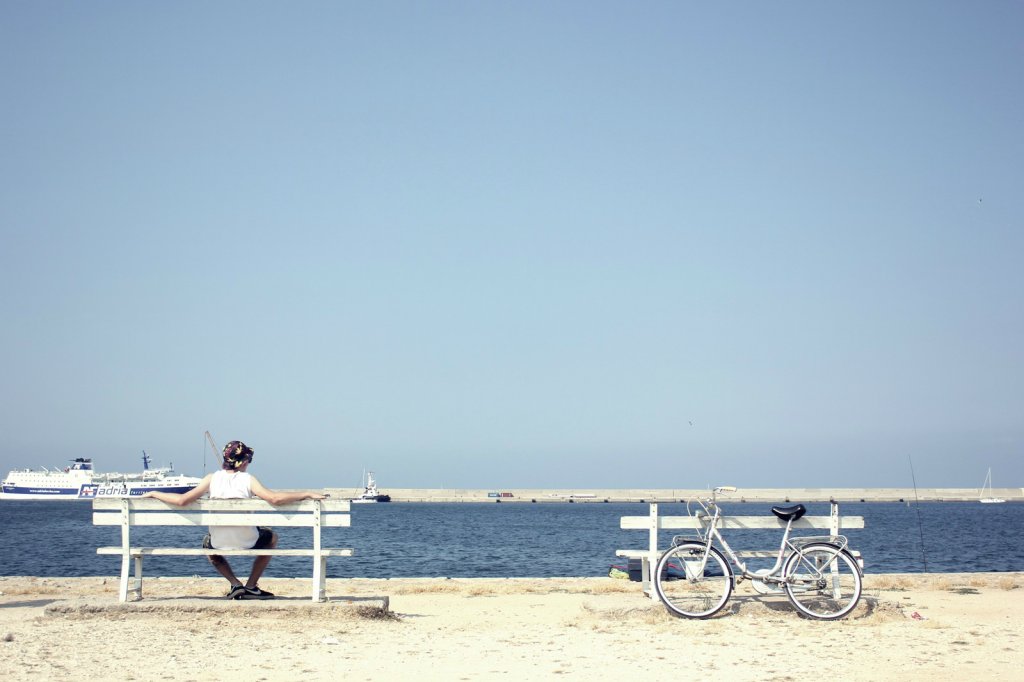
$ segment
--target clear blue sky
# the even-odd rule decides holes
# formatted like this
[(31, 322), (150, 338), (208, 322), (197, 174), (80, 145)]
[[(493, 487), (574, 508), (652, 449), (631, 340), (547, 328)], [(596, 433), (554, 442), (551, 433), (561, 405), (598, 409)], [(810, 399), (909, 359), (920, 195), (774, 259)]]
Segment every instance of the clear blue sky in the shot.
[(979, 486), (991, 465), (997, 486), (1024, 486), (1024, 4), (1017, 2), (782, 3), (454, 2), (4, 2), (0, 3), (0, 357), (0, 469), (57, 464), (76, 456), (92, 456), (101, 470), (133, 469), (142, 450), (191, 474), (203, 471), (203, 431), (256, 448), (255, 472), (271, 487), (356, 486), (364, 468), (374, 469), (384, 487), (502, 487), (910, 486), (910, 458), (921, 486)]

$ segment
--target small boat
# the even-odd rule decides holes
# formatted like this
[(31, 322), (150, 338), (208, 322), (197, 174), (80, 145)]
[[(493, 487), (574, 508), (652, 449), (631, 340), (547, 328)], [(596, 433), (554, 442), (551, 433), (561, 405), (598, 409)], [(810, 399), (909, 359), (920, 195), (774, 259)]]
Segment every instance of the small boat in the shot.
[(359, 497), (351, 499), (353, 503), (378, 503), (388, 502), (392, 501), (389, 495), (380, 493), (377, 487), (372, 471), (365, 472), (364, 483), (364, 491)]
[(1006, 500), (1002, 498), (995, 497), (992, 492), (991, 473), (991, 469), (989, 467), (986, 478), (980, 493), (979, 502), (988, 504), (997, 503), (1004, 503)]

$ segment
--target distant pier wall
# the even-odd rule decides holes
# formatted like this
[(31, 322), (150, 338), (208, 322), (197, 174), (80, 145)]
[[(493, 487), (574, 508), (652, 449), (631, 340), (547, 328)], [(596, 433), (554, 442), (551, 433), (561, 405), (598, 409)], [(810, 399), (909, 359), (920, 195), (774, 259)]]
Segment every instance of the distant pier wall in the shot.
[[(382, 488), (380, 492), (389, 494), (395, 502), (474, 503), (547, 503), (677, 502), (706, 497), (709, 491), (701, 489), (520, 489), (512, 488), (490, 489), (424, 489)], [(978, 502), (980, 490), (975, 488), (889, 488), (741, 488), (721, 498), (726, 502), (826, 502), (832, 500), (843, 502), (909, 502), (916, 501)], [(991, 494), (1011, 502), (1024, 502), (1024, 488), (995, 488)], [(330, 488), (329, 492), (335, 497), (350, 498), (358, 497), (362, 490), (355, 488)]]

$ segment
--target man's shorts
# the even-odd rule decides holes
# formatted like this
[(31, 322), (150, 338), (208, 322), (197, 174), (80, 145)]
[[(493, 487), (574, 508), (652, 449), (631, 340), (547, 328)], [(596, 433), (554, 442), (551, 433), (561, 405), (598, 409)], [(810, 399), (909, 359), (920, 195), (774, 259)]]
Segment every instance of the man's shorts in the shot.
[[(270, 547), (273, 537), (273, 532), (271, 528), (265, 527), (257, 527), (259, 535), (257, 541), (250, 549), (262, 549)], [(205, 549), (217, 549), (212, 547), (210, 534), (206, 534), (203, 540), (202, 547)]]

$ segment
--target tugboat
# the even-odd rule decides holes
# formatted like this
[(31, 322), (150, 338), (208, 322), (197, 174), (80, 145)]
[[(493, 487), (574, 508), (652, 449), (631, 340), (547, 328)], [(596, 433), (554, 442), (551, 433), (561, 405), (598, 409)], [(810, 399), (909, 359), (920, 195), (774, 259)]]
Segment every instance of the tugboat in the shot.
[(390, 496), (379, 492), (372, 472), (368, 471), (365, 475), (364, 484), (364, 491), (359, 497), (352, 499), (352, 503), (382, 503), (391, 501)]

